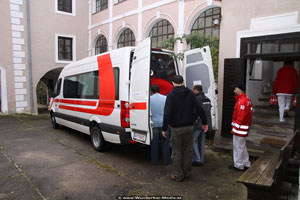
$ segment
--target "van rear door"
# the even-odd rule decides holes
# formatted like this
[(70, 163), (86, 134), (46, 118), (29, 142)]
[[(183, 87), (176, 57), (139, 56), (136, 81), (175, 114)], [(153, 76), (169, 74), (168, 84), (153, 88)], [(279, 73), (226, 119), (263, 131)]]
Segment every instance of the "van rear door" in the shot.
[(191, 89), (195, 85), (202, 85), (204, 94), (211, 100), (212, 107), (211, 110), (212, 128), (217, 130), (218, 126), (217, 119), (218, 121), (217, 112), (217, 103), (216, 88), (215, 84), (211, 54), (209, 46), (204, 46), (206, 47), (191, 50), (184, 52), (184, 74), (187, 87)]
[(150, 70), (151, 48), (151, 42), (150, 38), (147, 38), (138, 45), (134, 51), (133, 60), (131, 71), (130, 92), (130, 121), (131, 133), (132, 139), (138, 142), (150, 145), (151, 140), (150, 133), (151, 135), (150, 118)]

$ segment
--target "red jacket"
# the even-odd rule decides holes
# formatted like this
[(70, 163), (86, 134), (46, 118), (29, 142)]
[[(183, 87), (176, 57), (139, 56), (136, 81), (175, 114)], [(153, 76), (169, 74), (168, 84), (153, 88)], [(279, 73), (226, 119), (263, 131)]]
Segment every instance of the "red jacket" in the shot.
[(165, 95), (166, 95), (173, 89), (173, 85), (167, 81), (163, 79), (154, 77), (151, 77), (150, 80), (150, 85), (151, 85), (155, 84), (159, 86), (160, 90), (160, 94)]
[(244, 137), (248, 136), (248, 132), (249, 132), (252, 119), (252, 107), (253, 105), (251, 100), (247, 97), (245, 93), (244, 93), (237, 96), (235, 96), (236, 102), (232, 119), (232, 128), (231, 133), (237, 136)]
[(277, 74), (273, 87), (272, 93), (274, 94), (279, 93), (290, 94), (294, 94), (297, 92), (298, 88), (298, 80), (297, 73), (296, 69), (289, 65), (286, 65), (279, 70), (278, 70)]

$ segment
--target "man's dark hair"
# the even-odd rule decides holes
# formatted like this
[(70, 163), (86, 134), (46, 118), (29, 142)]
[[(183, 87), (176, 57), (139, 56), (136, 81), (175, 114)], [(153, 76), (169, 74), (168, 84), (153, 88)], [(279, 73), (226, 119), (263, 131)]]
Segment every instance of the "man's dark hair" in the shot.
[(180, 75), (176, 75), (174, 76), (172, 81), (177, 84), (182, 84), (183, 82), (183, 77)]
[(203, 92), (203, 90), (202, 85), (194, 85), (193, 88), (194, 89), (201, 93)]
[(292, 65), (293, 61), (292, 63), (292, 60), (288, 59), (286, 60), (284, 60), (284, 65)]
[(159, 93), (160, 91), (160, 89), (158, 85), (154, 84), (152, 86), (151, 84), (151, 89), (152, 93)]
[(244, 83), (238, 83), (231, 86), (234, 88), (239, 88), (241, 90), (245, 92), (246, 91), (246, 87)]

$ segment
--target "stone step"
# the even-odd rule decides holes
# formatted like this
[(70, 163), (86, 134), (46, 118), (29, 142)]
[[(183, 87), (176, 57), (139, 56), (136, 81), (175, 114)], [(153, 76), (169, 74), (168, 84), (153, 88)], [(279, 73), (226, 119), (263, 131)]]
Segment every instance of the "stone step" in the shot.
[(291, 132), (283, 132), (268, 130), (261, 130), (251, 129), (249, 134), (254, 134), (266, 137), (267, 136), (282, 138), (285, 138), (287, 134), (291, 134)]
[[(253, 114), (252, 119), (256, 121), (265, 121), (275, 123), (279, 123), (279, 113), (277, 112), (261, 112), (255, 111)], [(293, 112), (289, 112), (289, 115), (284, 117), (285, 120), (289, 126), (292, 122), (293, 124), (295, 120), (295, 113)]]
[[(260, 113), (278, 113), (279, 111), (279, 110), (278, 106), (262, 105), (254, 105), (253, 108), (253, 113), (257, 112)], [(292, 112), (291, 110), (290, 112)]]
[[(270, 106), (269, 104), (267, 105), (254, 105), (253, 107), (254, 109), (258, 109), (259, 111), (259, 109), (274, 110), (278, 111), (279, 107), (277, 106)], [(295, 107), (290, 107), (290, 111), (288, 112), (295, 112)]]
[(273, 92), (263, 92), (261, 98), (268, 98), (269, 99), (272, 93)]
[(281, 127), (292, 128), (293, 130), (294, 126), (294, 122), (295, 122), (293, 118), (289, 119), (290, 118), (285, 119), (285, 121), (284, 123), (280, 123), (279, 121), (279, 117), (271, 118), (267, 119), (267, 120), (263, 118), (257, 117), (253, 117), (252, 122), (252, 124), (256, 124), (259, 125), (267, 127), (265, 128), (270, 127), (268, 128), (275, 126), (279, 126)]
[[(252, 145), (263, 146), (265, 147), (266, 146), (274, 147), (272, 144), (263, 143), (262, 141), (267, 140), (275, 140), (279, 141), (286, 142), (293, 136), (293, 132), (292, 131), (290, 132), (278, 133), (280, 132), (275, 133), (269, 132), (261, 132), (258, 130), (250, 130), (249, 136), (247, 138), (247, 142), (251, 142)], [(277, 146), (276, 146), (277, 149), (279, 147)], [(248, 146), (248, 143), (247, 144)]]
[(258, 105), (259, 106), (269, 106), (269, 99), (265, 98), (259, 98), (259, 100), (258, 100), (256, 105), (254, 106)]
[(265, 101), (269, 102), (269, 98), (265, 97), (261, 97), (263, 98), (259, 98), (258, 101), (261, 101), (265, 102)]
[(292, 126), (288, 126), (284, 124), (278, 124), (256, 123), (252, 123), (250, 131), (260, 131), (258, 132), (264, 131), (268, 131), (268, 133), (272, 132), (277, 133), (287, 133), (292, 134), (294, 131), (294, 127)]
[(264, 92), (272, 92), (272, 87), (264, 87), (263, 93)]

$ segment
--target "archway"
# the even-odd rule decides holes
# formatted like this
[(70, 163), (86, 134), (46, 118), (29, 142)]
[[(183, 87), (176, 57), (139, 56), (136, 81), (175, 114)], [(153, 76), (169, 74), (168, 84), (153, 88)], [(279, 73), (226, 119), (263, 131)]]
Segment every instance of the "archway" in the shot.
[(61, 66), (60, 68), (56, 68), (49, 71), (40, 79), (38, 83), (36, 88), (36, 92), (38, 108), (38, 114), (40, 114), (47, 111), (47, 106), (49, 102), (49, 96), (50, 98), (52, 94), (59, 75), (63, 68)]

